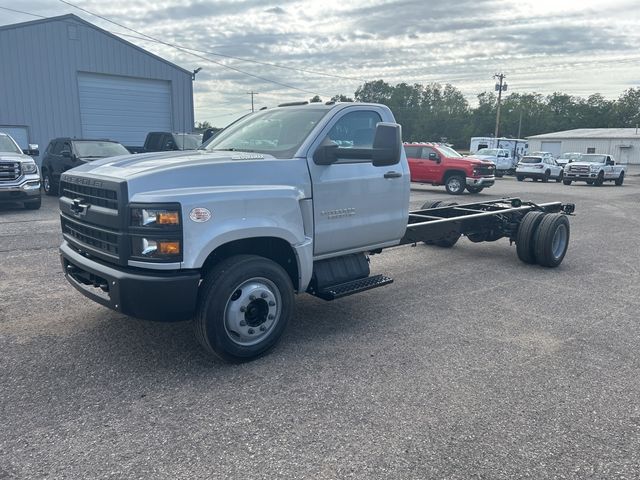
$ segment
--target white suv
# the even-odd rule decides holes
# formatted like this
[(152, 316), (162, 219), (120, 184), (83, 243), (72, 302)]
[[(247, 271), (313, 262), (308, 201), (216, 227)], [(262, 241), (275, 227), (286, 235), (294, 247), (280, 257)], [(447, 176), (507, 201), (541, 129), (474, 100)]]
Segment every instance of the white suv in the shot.
[(557, 183), (562, 181), (564, 175), (563, 168), (557, 164), (553, 158), (538, 156), (533, 156), (529, 155), (522, 158), (518, 164), (516, 170), (516, 177), (518, 181), (522, 181), (526, 178), (531, 178), (536, 182), (539, 178), (543, 182), (547, 182), (551, 178), (555, 179)]

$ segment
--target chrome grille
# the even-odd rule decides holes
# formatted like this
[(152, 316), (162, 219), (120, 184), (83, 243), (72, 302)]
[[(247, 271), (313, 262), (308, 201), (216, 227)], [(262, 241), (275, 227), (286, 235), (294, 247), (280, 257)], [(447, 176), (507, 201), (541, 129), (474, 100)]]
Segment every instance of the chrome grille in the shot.
[(590, 171), (590, 167), (588, 166), (582, 166), (570, 165), (569, 168), (569, 172), (574, 173), (578, 173), (582, 174), (583, 173), (587, 173), (587, 175)]
[(103, 228), (97, 228), (78, 222), (73, 221), (63, 216), (61, 220), (62, 226), (63, 234), (67, 234), (82, 244), (99, 250), (109, 255), (117, 257), (119, 252), (118, 237), (116, 233)]
[(0, 181), (9, 181), (16, 180), (20, 175), (20, 171), (21, 171), (19, 162), (0, 162)]
[(96, 187), (61, 181), (61, 195), (72, 199), (77, 198), (82, 198), (86, 203), (111, 209), (116, 210), (118, 209), (118, 196), (117, 191)]

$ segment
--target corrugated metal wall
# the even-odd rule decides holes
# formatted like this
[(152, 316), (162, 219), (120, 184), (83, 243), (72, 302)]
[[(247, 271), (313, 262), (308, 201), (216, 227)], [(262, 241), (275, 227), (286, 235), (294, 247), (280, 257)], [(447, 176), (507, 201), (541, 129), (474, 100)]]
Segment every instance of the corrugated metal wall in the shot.
[(604, 153), (612, 155), (617, 162), (624, 164), (640, 164), (640, 139), (623, 139), (619, 138), (611, 139), (603, 139), (599, 138), (593, 139), (561, 139), (554, 138), (549, 140), (541, 139), (529, 139), (529, 151), (536, 151), (542, 149), (542, 142), (561, 140), (561, 153), (574, 152), (587, 153), (587, 148), (595, 148), (595, 153)]
[(78, 72), (102, 73), (140, 78), (167, 80), (171, 83), (172, 125), (174, 131), (193, 131), (193, 96), (191, 74), (144, 51), (121, 41), (90, 25), (78, 20), (72, 14), (56, 19), (0, 28), (0, 125), (27, 126), (29, 133), (29, 142), (38, 143), (42, 152), (51, 139), (60, 136), (82, 137), (78, 88)]

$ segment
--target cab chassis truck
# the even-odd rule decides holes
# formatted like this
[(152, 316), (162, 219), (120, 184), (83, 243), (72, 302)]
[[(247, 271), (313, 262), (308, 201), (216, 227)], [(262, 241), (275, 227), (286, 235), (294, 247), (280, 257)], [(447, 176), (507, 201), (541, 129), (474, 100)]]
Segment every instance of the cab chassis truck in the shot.
[(170, 321), (192, 319), (197, 340), (205, 350), (228, 361), (246, 361), (266, 353), (277, 343), (292, 315), (294, 294), (306, 292), (328, 301), (392, 283), (392, 279), (382, 274), (370, 275), (370, 257), (393, 247), (423, 243), (449, 249), (463, 236), (475, 243), (509, 238), (522, 262), (555, 268), (563, 261), (569, 242), (569, 220), (575, 205), (556, 202), (538, 204), (511, 198), (460, 204), (429, 201), (419, 210), (409, 212), (410, 179), (399, 128), (388, 108), (379, 104), (331, 103), (323, 104), (287, 104), (242, 118), (196, 151), (142, 154), (104, 159), (66, 172), (61, 179), (60, 211), (63, 240), (59, 254), (66, 279), (85, 296), (120, 313), (143, 319)]

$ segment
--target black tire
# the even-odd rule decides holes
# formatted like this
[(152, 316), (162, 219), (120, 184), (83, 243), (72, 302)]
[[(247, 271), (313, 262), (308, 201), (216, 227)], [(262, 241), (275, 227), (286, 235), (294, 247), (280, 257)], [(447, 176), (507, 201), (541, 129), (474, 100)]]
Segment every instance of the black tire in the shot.
[[(435, 245), (442, 248), (450, 248), (454, 246), (460, 238), (461, 234), (456, 231), (450, 231), (445, 237), (432, 243)], [(439, 206), (446, 207), (459, 205), (453, 201), (448, 203), (443, 203)]]
[(523, 262), (529, 264), (536, 264), (535, 247), (536, 232), (541, 221), (546, 214), (543, 212), (536, 211), (526, 213), (519, 225), (516, 237), (516, 247), (518, 258)]
[(593, 183), (596, 186), (602, 186), (604, 182), (604, 173), (601, 171), (598, 175), (596, 179)]
[(264, 354), (276, 345), (293, 314), (294, 293), (291, 278), (281, 266), (269, 259), (253, 255), (237, 255), (225, 259), (208, 273), (200, 287), (197, 310), (193, 322), (196, 337), (205, 350), (227, 361), (236, 362), (248, 361)]
[(586, 180), (586, 184), (589, 185), (593, 185), (594, 183), (594, 181), (592, 180)]
[(50, 196), (54, 196), (57, 195), (57, 188), (53, 182), (50, 173), (44, 171), (43, 176), (43, 189), (46, 195)]
[(524, 181), (525, 177), (521, 175), (517, 175), (517, 181)]
[(550, 171), (546, 171), (543, 176), (542, 178), (542, 182), (545, 183), (547, 183), (550, 177)]
[(565, 180), (567, 179), (563, 180), (563, 184), (566, 185), (571, 185), (572, 183), (572, 181), (570, 180)]
[(477, 194), (481, 192), (484, 188), (485, 187), (475, 187), (467, 186), (466, 189), (472, 194)]
[(442, 203), (441, 199), (436, 201), (430, 201), (426, 202), (422, 205), (421, 210), (427, 210), (425, 209), (435, 208), (439, 207)]
[(453, 175), (448, 176), (445, 182), (445, 187), (448, 194), (455, 195), (459, 195), (463, 193), (465, 189), (466, 183), (466, 178), (460, 175), (456, 174), (451, 174)]
[(556, 179), (556, 182), (559, 183), (563, 181), (564, 176), (562, 170), (559, 175)]
[(36, 210), (41, 208), (41, 197), (38, 197), (37, 199), (24, 202), (24, 208), (30, 210)]
[(535, 244), (535, 257), (538, 264), (545, 267), (556, 267), (562, 263), (568, 247), (570, 232), (570, 228), (569, 221), (566, 215), (555, 213), (545, 215), (537, 229)]
[(620, 186), (623, 185), (624, 179), (624, 172), (623, 170), (618, 178), (618, 179), (615, 180), (615, 184), (616, 186)]
[(498, 171), (496, 170), (494, 174), (496, 178), (502, 178), (504, 176), (504, 172), (500, 171)]

